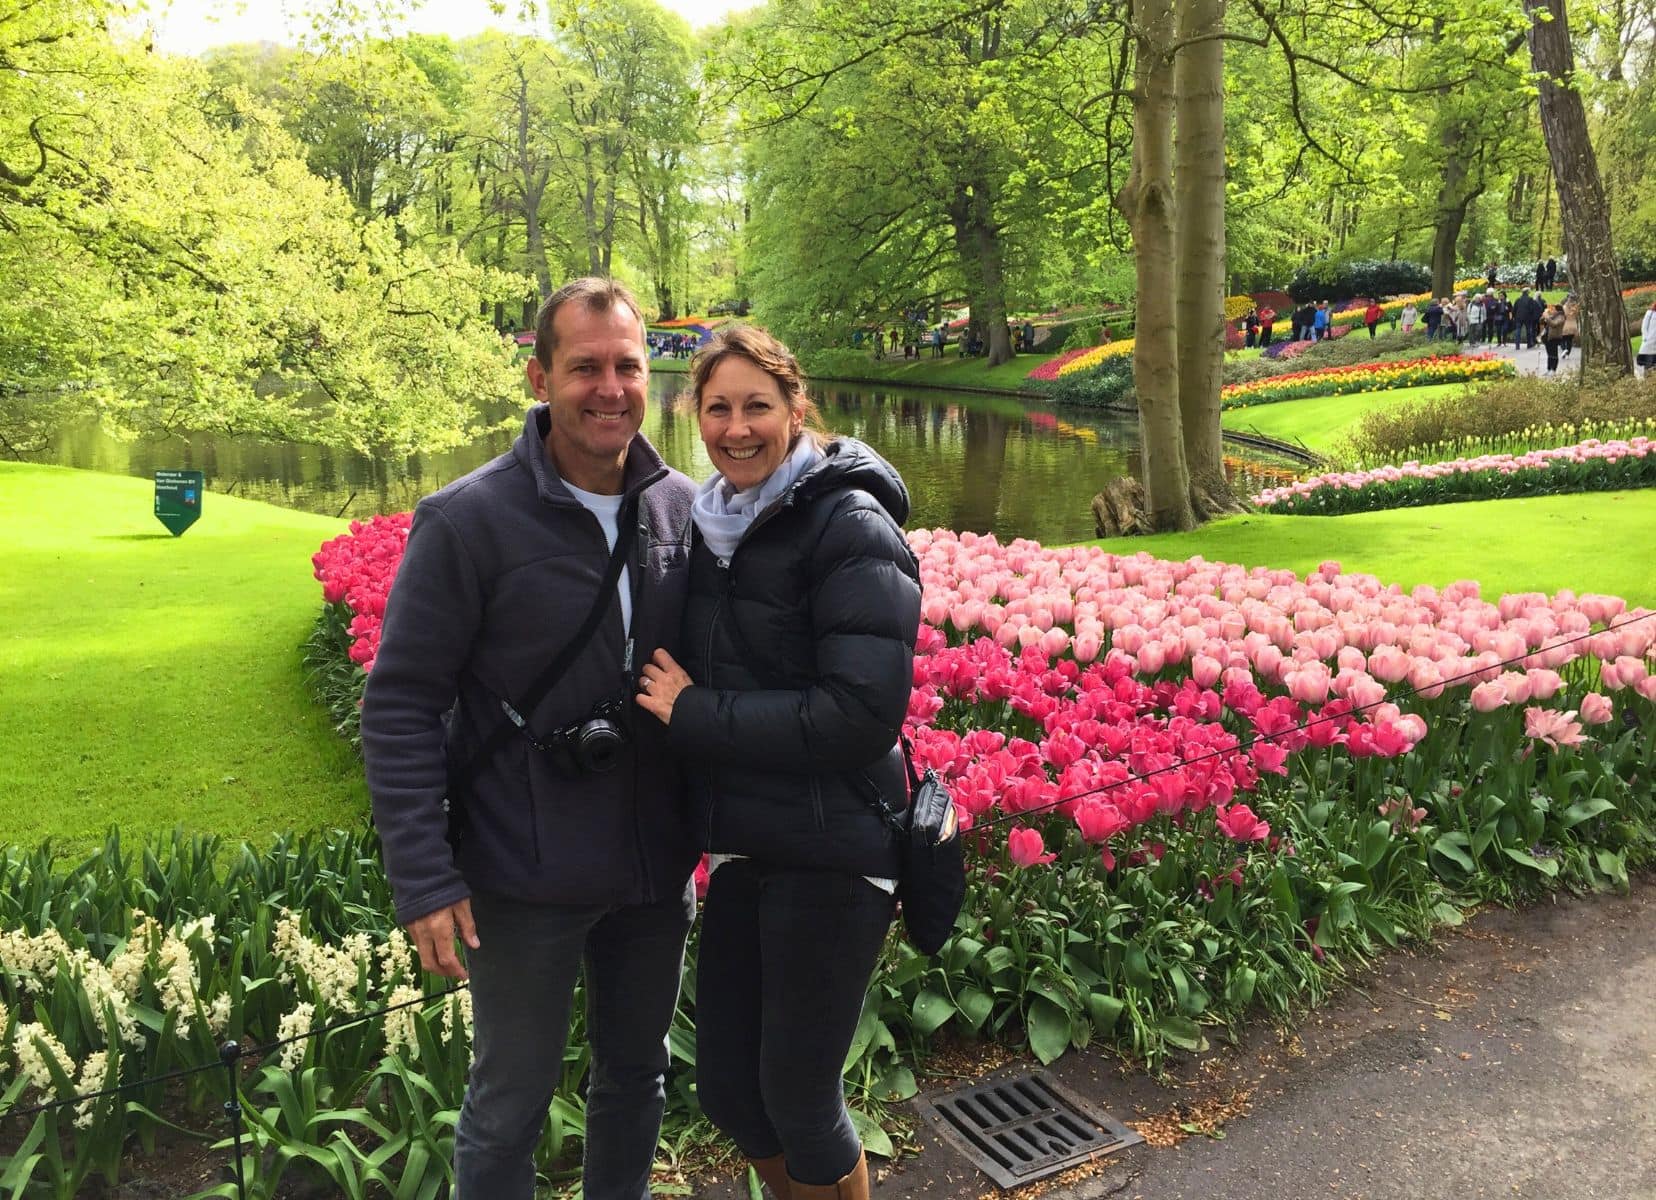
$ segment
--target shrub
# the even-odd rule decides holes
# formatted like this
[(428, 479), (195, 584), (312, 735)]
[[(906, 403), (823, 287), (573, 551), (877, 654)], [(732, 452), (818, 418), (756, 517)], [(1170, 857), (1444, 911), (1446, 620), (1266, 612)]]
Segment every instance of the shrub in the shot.
[[(1078, 331), (1083, 331), (1089, 327), (1085, 320), (1073, 320), (1058, 323), (1043, 328), (1037, 328), (1035, 348), (1039, 353), (1054, 353), (1072, 346)], [(1097, 325), (1094, 321), (1090, 326), (1096, 338)], [(1084, 331), (1080, 344), (1087, 344)]]
[(1356, 260), (1340, 263), (1321, 259), (1297, 269), (1287, 289), (1294, 300), (1344, 300), (1354, 296), (1384, 296), (1402, 293), (1419, 293), (1431, 288), (1430, 269), (1421, 264), (1396, 260)]
[(1625, 289), (1622, 294), (1626, 313), (1634, 334), (1638, 333), (1643, 314), (1656, 299), (1656, 284)]
[(1501, 449), (1538, 448), (1570, 444), (1587, 436), (1626, 436), (1633, 423), (1656, 419), (1656, 380), (1627, 378), (1591, 380), (1579, 386), (1520, 376), (1464, 393), (1386, 407), (1366, 414), (1338, 452), (1340, 460), (1374, 465), (1421, 457), (1423, 451), (1441, 459), (1494, 450), (1490, 438), (1517, 437), (1520, 445), (1502, 445)]
[(1623, 251), (1619, 257), (1619, 273), (1624, 284), (1640, 282), (1656, 281), (1656, 252), (1644, 249), (1628, 249)]
[(1046, 388), (1054, 403), (1099, 408), (1133, 407), (1136, 401), (1133, 386), (1133, 371), (1131, 354), (1106, 359), (1093, 370), (1058, 375)]

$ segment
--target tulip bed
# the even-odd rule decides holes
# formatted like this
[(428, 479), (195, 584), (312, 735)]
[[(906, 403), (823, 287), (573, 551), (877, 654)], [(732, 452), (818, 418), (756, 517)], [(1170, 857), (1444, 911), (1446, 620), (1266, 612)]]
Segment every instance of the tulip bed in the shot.
[(1225, 386), (1221, 391), (1221, 408), (1237, 408), (1316, 396), (1336, 395), (1455, 382), (1472, 382), (1515, 375), (1513, 363), (1492, 354), (1427, 357), (1404, 361), (1379, 361), (1288, 373)]
[[(915, 1093), (914, 1050), (943, 1027), (1028, 1047), (1044, 1062), (1097, 1039), (1153, 1063), (1261, 1010), (1283, 1018), (1321, 997), (1347, 966), (1458, 919), (1462, 902), (1517, 899), (1554, 887), (1617, 888), (1656, 855), (1656, 615), (1605, 595), (1516, 594), (1485, 602), (1474, 583), (1403, 591), (1328, 563), (1303, 578), (1284, 572), (920, 530), (910, 535), (925, 587), (908, 724), (918, 758), (946, 776), (957, 800), (969, 862), (969, 895), (954, 936), (938, 956), (923, 959), (894, 935), (871, 988), (847, 1068), (864, 1137), (876, 1151), (891, 1147), (867, 1112)], [(264, 1043), (421, 995), (370, 834), (335, 834), (232, 855), (209, 840), (174, 839), (133, 853), (115, 841), (86, 863), (66, 866), (49, 851), (0, 859), (0, 1043), (10, 1107), (212, 1060), (221, 1037)], [(468, 1051), (469, 1013), (463, 998), (439, 998), (266, 1055), (243, 1071), (254, 1195), (275, 1195), (285, 1173), (303, 1172), (342, 1193), (430, 1194), (444, 1185)], [(12, 1190), (68, 1197), (132, 1170), (123, 1150), (172, 1124), (211, 1138), (223, 1135), (219, 1073), (40, 1116), (0, 1151), (0, 1176)], [(357, 679), (373, 665), (384, 604), (407, 535), (407, 517), (379, 517), (324, 545), (314, 560), (326, 603), (318, 641)], [(538, 1157), (548, 1175), (568, 1166), (582, 1127), (585, 1054), (579, 1018)], [(673, 1023), (668, 1145), (678, 1145), (693, 1120), (693, 999), (685, 998)]]
[[(971, 890), (958, 937), (934, 962), (898, 950), (869, 1010), (896, 1043), (952, 1023), (971, 1032), (1024, 1039), (1046, 1060), (1099, 1034), (1150, 1058), (1202, 1042), (1204, 1024), (1230, 1025), (1256, 1001), (1281, 1014), (1326, 987), (1325, 954), (1359, 959), (1453, 918), (1453, 899), (1516, 898), (1550, 886), (1618, 886), (1656, 851), (1654, 617), (1607, 596), (1517, 595), (1486, 603), (1474, 583), (1405, 593), (1329, 563), (1308, 577), (1193, 560), (1183, 563), (933, 531), (911, 533), (925, 588), (909, 722), (917, 756), (950, 780), (972, 852)], [(366, 597), (349, 654), (371, 667), (391, 554), (404, 526), (390, 518), (325, 547), (316, 564), (327, 595)], [(1498, 683), (1509, 700), (1486, 713), (1470, 704), (1475, 684)], [(356, 570), (349, 546), (364, 536), (373, 550)]]
[(1125, 338), (1115, 340), (1101, 345), (1088, 348), (1082, 353), (1068, 359), (1055, 369), (1052, 379), (1092, 369), (1107, 359), (1132, 354), (1135, 347), (1135, 339)]
[(1656, 444), (1642, 436), (1629, 440), (1604, 442), (1594, 439), (1561, 448), (1456, 459), (1426, 464), (1414, 461), (1367, 470), (1330, 473), (1262, 491), (1251, 502), (1274, 513), (1324, 516), (1395, 508), (1534, 495), (1615, 490), (1656, 485)]
[[(1273, 360), (1291, 360), (1297, 358), (1313, 349), (1319, 343), (1308, 338), (1276, 340), (1262, 350), (1262, 357)], [(1330, 326), (1327, 336), (1322, 341), (1337, 340), (1353, 332), (1353, 326), (1336, 324)], [(1291, 334), (1291, 324), (1287, 329)], [(1282, 323), (1279, 317), (1278, 324)]]

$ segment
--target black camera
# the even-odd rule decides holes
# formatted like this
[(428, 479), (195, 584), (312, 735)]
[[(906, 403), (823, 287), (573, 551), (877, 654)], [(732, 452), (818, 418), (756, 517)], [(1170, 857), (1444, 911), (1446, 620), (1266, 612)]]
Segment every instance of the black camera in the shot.
[(586, 718), (556, 731), (547, 742), (539, 747), (552, 753), (566, 773), (574, 775), (610, 773), (618, 766), (624, 748), (630, 743), (629, 733), (619, 719), (625, 710), (625, 701), (616, 699), (599, 703)]

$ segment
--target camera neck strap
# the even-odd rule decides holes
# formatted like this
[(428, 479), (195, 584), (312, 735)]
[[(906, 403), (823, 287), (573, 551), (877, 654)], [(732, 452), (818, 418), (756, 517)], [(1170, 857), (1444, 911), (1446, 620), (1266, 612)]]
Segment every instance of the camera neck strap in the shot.
[(460, 791), (477, 773), (512, 737), (520, 732), (538, 746), (527, 722), (526, 713), (531, 715), (567, 672), (580, 652), (596, 632), (617, 596), (617, 586), (632, 546), (636, 522), (636, 504), (624, 504), (618, 516), (617, 538), (592, 604), (580, 628), (525, 691), (516, 707), (503, 698), (499, 704), (508, 721), (496, 727), (466, 763), (450, 775), (450, 791)]

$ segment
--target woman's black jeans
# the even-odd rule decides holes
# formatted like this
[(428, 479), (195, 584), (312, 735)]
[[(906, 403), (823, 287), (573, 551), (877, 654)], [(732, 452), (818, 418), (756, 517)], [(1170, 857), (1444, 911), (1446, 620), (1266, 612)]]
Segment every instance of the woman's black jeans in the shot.
[(697, 1078), (699, 1099), (706, 1116), (751, 1159), (784, 1155), (789, 1175), (804, 1185), (835, 1184), (853, 1169), (862, 1150), (843, 1098), (843, 1065), (860, 1018), (864, 996), (893, 915), (894, 898), (858, 875), (771, 866), (760, 860), (737, 859), (715, 870), (704, 903), (696, 982)]

